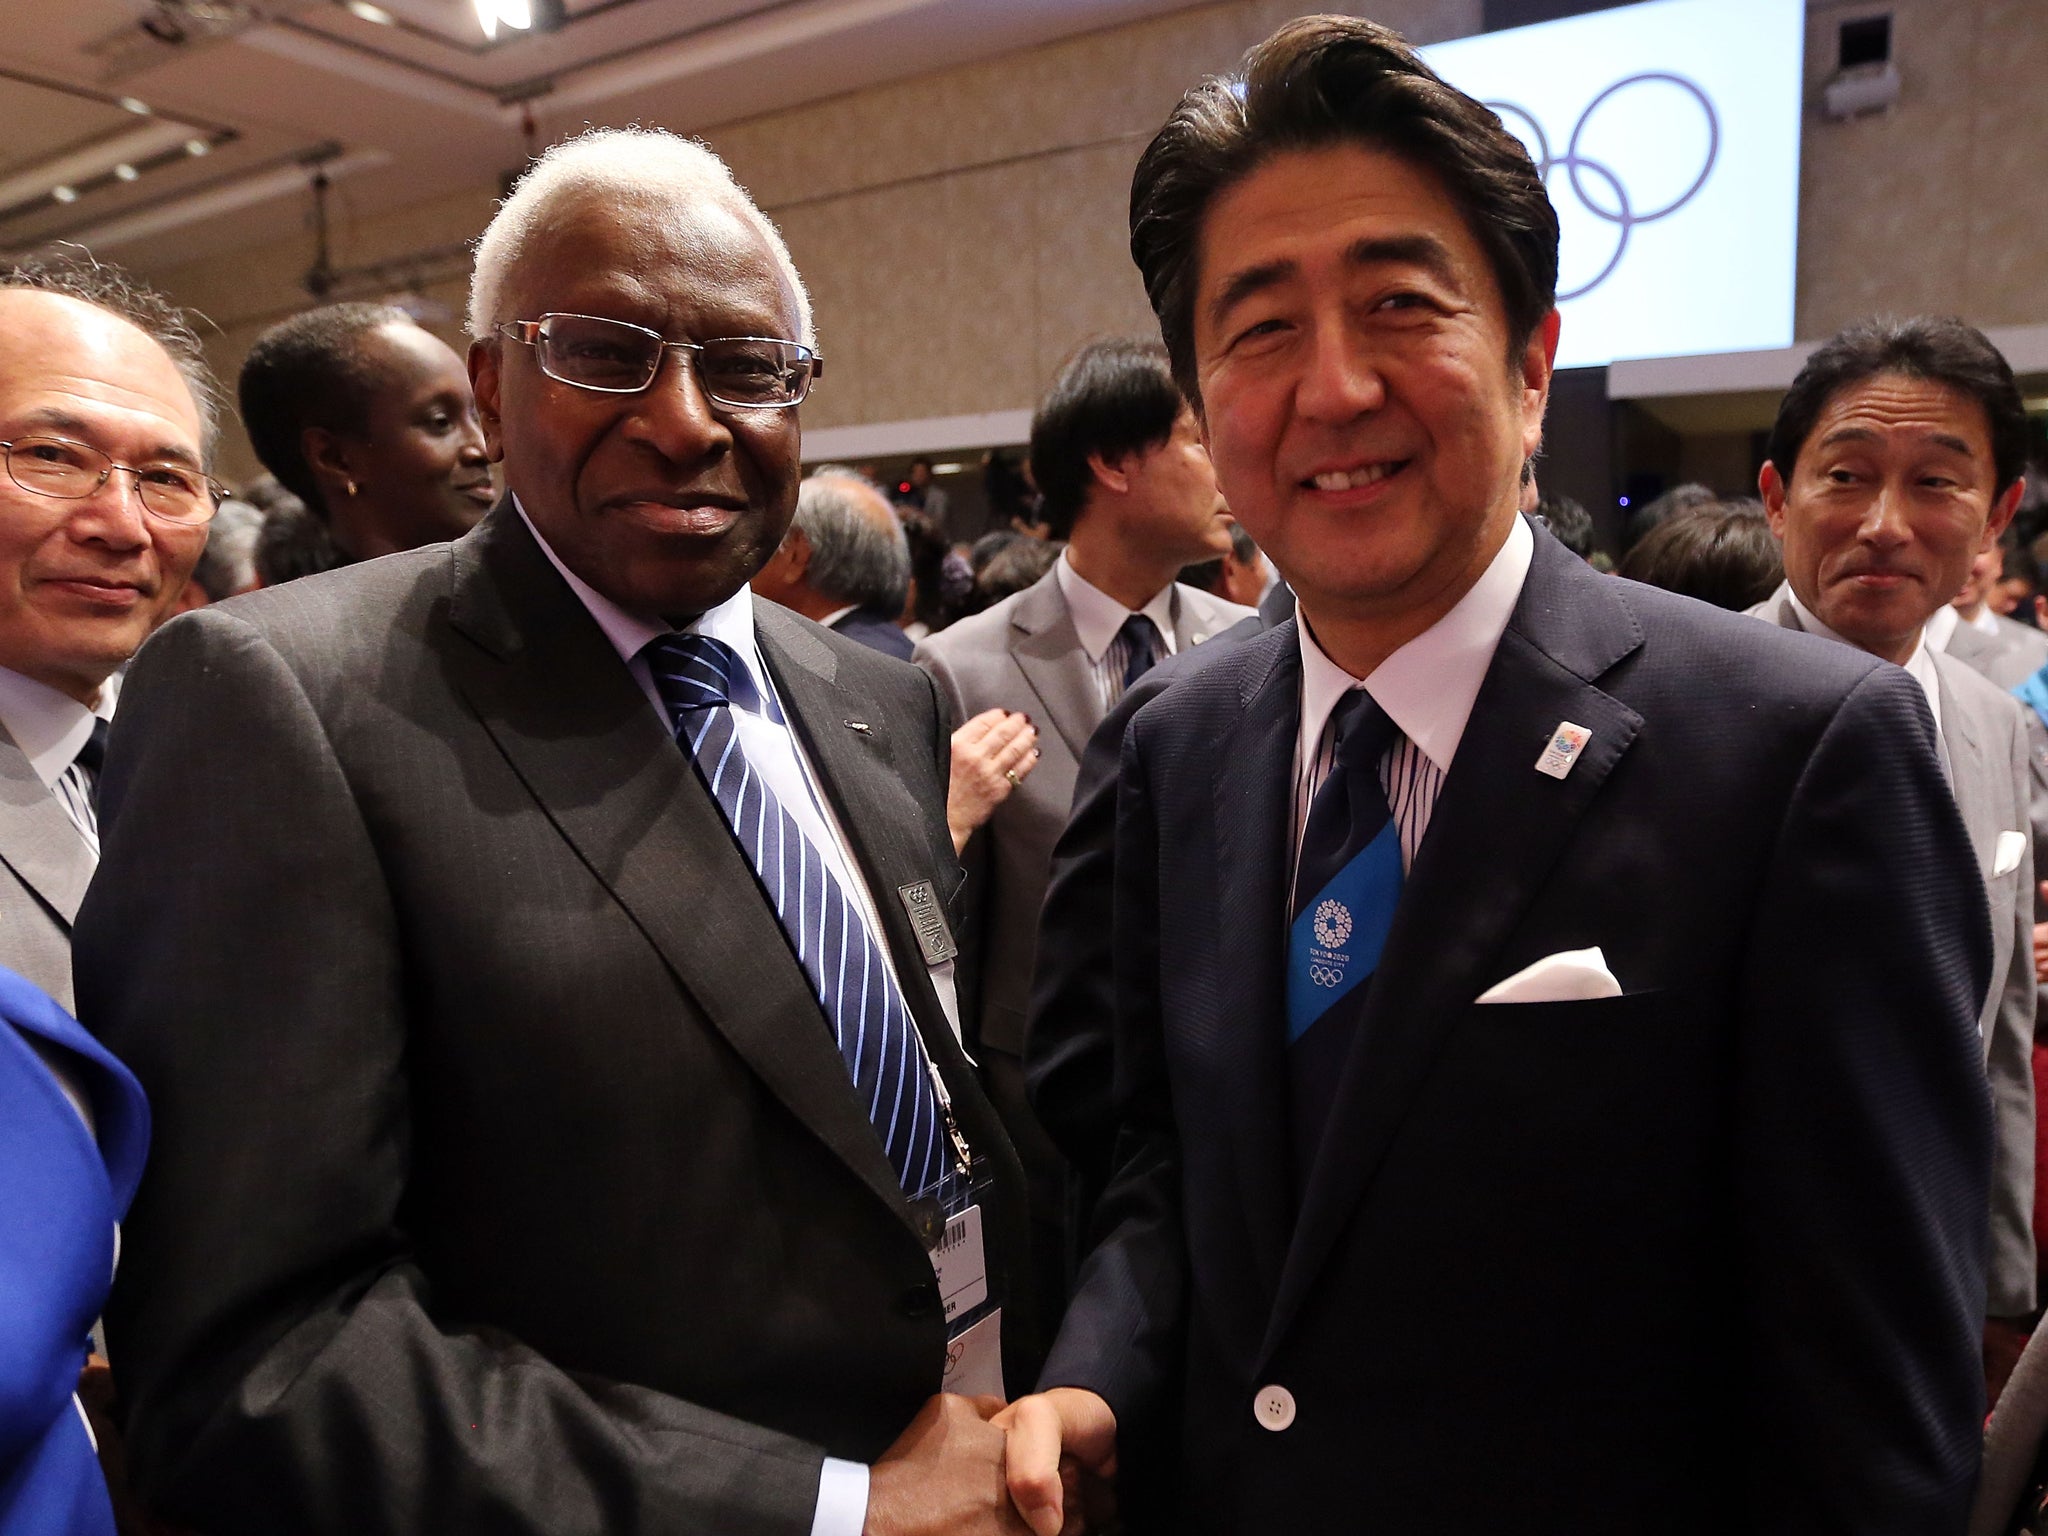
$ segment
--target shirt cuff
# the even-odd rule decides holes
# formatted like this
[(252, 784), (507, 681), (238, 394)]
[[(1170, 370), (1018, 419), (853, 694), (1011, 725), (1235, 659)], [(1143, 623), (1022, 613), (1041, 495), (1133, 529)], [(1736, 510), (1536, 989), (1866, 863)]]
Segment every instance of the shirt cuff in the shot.
[(869, 1492), (869, 1469), (865, 1464), (827, 1457), (822, 1464), (818, 1498), (810, 1536), (860, 1536), (864, 1525)]

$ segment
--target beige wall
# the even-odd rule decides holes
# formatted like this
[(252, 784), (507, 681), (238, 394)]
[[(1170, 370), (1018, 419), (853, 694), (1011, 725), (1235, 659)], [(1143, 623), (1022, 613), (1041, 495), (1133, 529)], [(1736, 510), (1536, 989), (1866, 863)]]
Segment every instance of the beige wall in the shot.
[[(1126, 250), (1126, 204), (1133, 161), (1182, 89), (1305, 8), (1298, 0), (1232, 0), (715, 129), (705, 135), (782, 226), (815, 297), (828, 375), (804, 413), (813, 428), (1029, 407), (1070, 347), (1093, 333), (1151, 330), (1151, 318)], [(2048, 35), (2038, 0), (1890, 0), (1906, 94), (1889, 116), (1831, 125), (1809, 109), (1804, 131), (1797, 332), (1811, 338), (1873, 309), (1957, 311), (1986, 326), (2048, 321), (2048, 181), (2038, 165), (2048, 134)], [(308, 237), (151, 275), (222, 328), (212, 351), (229, 379), (257, 330), (307, 303), (298, 283), (311, 259)], [(335, 261), (346, 267), (473, 237), (489, 216), (494, 188), (382, 215), (350, 207), (345, 182), (338, 192)], [(1382, 0), (1372, 13), (1423, 43), (1477, 30), (1480, 0)], [(1809, 19), (1808, 100), (1815, 101), (1834, 60), (1834, 25), (1859, 7), (1815, 0)], [(452, 273), (422, 289), (459, 316), (465, 284)], [(245, 445), (231, 437), (222, 466), (231, 478), (252, 470)]]

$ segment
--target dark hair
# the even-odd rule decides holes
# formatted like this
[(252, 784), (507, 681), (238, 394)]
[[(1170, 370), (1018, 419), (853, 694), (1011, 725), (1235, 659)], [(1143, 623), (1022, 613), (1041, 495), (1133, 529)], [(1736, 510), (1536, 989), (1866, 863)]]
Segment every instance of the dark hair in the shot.
[(1106, 462), (1157, 446), (1167, 441), (1186, 403), (1168, 365), (1166, 350), (1157, 343), (1128, 339), (1110, 339), (1088, 342), (1066, 361), (1033, 416), (1030, 445), (1030, 469), (1042, 495), (1040, 515), (1057, 539), (1069, 536), (1095, 479), (1088, 458), (1099, 454)]
[(1649, 531), (1622, 559), (1618, 575), (1738, 612), (1765, 600), (1783, 579), (1782, 557), (1761, 504), (1749, 499), (1698, 504), (1674, 514)]
[(255, 550), (256, 571), (262, 587), (275, 587), (296, 579), (328, 571), (349, 563), (333, 542), (324, 522), (295, 498), (274, 503), (266, 512)]
[(1529, 153), (1490, 109), (1442, 81), (1396, 33), (1373, 22), (1342, 16), (1310, 16), (1288, 23), (1246, 54), (1235, 76), (1205, 79), (1186, 94), (1142, 156), (1134, 177), (1130, 206), (1131, 248), (1183, 390), (1200, 408), (1192, 338), (1200, 236), (1207, 209), (1220, 194), (1278, 154), (1357, 143), (1399, 156), (1436, 176), (1484, 251), (1504, 299), (1512, 360), (1555, 306), (1559, 231), (1557, 216)]
[(1536, 508), (1536, 515), (1542, 518), (1552, 535), (1572, 553), (1586, 560), (1593, 553), (1593, 525), (1590, 513), (1574, 498), (1556, 494), (1540, 495)]
[(2038, 591), (2041, 583), (2041, 570), (2032, 552), (2009, 532), (2003, 539), (2000, 580), (2024, 580), (2032, 590)]
[(1223, 561), (1220, 557), (1182, 567), (1175, 579), (1177, 583), (1195, 588), (1211, 595), (1220, 595), (1223, 572)]
[(186, 312), (115, 265), (100, 263), (86, 253), (78, 257), (29, 258), (0, 268), (0, 289), (30, 290), (58, 294), (93, 305), (135, 326), (159, 345), (171, 359), (191, 393), (201, 423), (201, 455), (210, 465), (217, 442), (225, 397), (206, 360), (201, 342)]
[(1995, 470), (1995, 494), (2002, 494), (2024, 473), (2028, 442), (2024, 402), (2009, 364), (1983, 333), (1958, 318), (1921, 316), (1900, 320), (1881, 318), (1861, 321), (1839, 332), (1809, 357), (1782, 400), (1768, 440), (1766, 457), (1789, 483), (1799, 455), (1827, 404), (1841, 391), (1883, 374), (1901, 375), (1942, 385), (1975, 400), (1985, 411)]
[(1020, 537), (996, 552), (977, 575), (967, 611), (979, 612), (1010, 596), (1027, 589), (1043, 578), (1057, 560), (1065, 546), (1062, 542), (1028, 537)]
[(331, 305), (297, 314), (258, 335), (243, 364), (237, 384), (241, 413), (252, 447), (260, 461), (318, 517), (326, 517), (315, 476), (302, 451), (302, 433), (308, 426), (343, 432), (359, 432), (365, 427), (371, 395), (383, 382), (361, 347), (365, 335), (388, 325), (414, 325), (410, 315), (393, 305), (357, 302)]
[(1624, 546), (1631, 549), (1657, 527), (1673, 517), (1696, 508), (1713, 504), (1720, 499), (1713, 490), (1698, 482), (1684, 482), (1661, 493), (1632, 512), (1624, 530)]
[(1012, 529), (995, 529), (981, 535), (969, 548), (969, 561), (971, 570), (977, 578), (992, 559), (1004, 549), (1027, 536)]

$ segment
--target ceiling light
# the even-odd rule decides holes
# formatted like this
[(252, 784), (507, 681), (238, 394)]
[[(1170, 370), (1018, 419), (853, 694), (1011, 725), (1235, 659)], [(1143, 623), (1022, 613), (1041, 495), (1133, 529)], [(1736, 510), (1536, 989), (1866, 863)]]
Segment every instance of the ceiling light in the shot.
[(500, 25), (516, 30), (530, 30), (533, 24), (533, 11), (531, 0), (474, 0), (477, 17), (487, 39), (496, 39)]
[(79, 199), (79, 194), (76, 189), (68, 185), (61, 184), (52, 188), (51, 194), (56, 201), (61, 204), (69, 204), (74, 203)]
[(133, 165), (126, 163), (119, 163), (114, 168), (114, 174), (119, 181), (126, 182), (132, 182), (138, 179), (139, 172)]
[(153, 164), (164, 154), (177, 151), (193, 130), (191, 125), (153, 118), (87, 147), (25, 166), (9, 175), (0, 176), (0, 218), (17, 209), (44, 207), (54, 184), (76, 188), (96, 184), (123, 163), (139, 169)]
[(119, 99), (117, 104), (124, 110), (133, 114), (141, 116), (147, 116), (152, 115), (152, 110), (149, 105), (138, 98), (131, 96), (124, 96)]
[(346, 9), (359, 18), (367, 22), (385, 26), (395, 25), (394, 18), (389, 12), (367, 0), (345, 0)]
[(194, 137), (187, 140), (184, 145), (185, 152), (192, 157), (202, 157), (210, 153), (212, 146), (208, 140), (202, 137)]

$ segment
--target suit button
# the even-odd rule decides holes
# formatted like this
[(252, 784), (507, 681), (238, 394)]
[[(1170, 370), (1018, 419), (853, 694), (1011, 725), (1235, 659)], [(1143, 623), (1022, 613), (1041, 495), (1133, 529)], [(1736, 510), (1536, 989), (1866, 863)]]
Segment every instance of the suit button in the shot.
[(902, 1314), (912, 1319), (925, 1317), (936, 1311), (940, 1305), (936, 1283), (925, 1283), (908, 1288), (900, 1298), (897, 1306)]
[(1265, 1429), (1276, 1432), (1285, 1431), (1294, 1423), (1296, 1416), (1296, 1403), (1290, 1391), (1283, 1386), (1270, 1385), (1260, 1389), (1255, 1395), (1253, 1408), (1256, 1420)]

